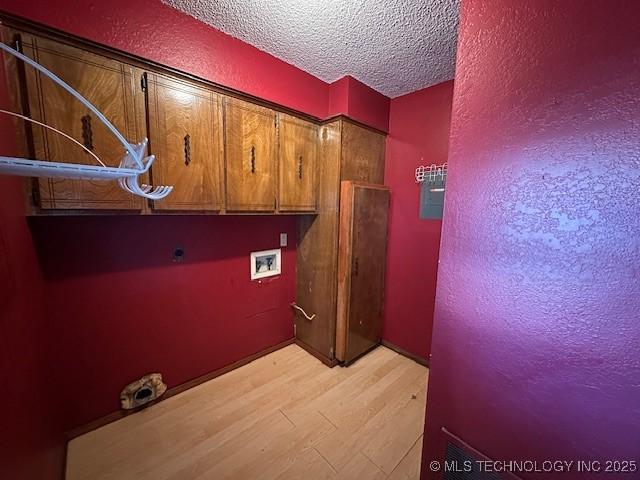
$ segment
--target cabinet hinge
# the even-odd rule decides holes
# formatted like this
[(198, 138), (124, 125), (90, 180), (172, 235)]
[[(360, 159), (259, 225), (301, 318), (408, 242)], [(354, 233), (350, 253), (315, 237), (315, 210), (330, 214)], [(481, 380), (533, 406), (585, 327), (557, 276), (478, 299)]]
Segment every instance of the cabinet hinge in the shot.
[(334, 357), (334, 347), (331, 347), (329, 352), (330, 354), (330, 359), (333, 359)]
[(294, 322), (294, 338), (297, 338), (297, 326)]
[(144, 72), (141, 77), (140, 84), (141, 82), (141, 87), (142, 91), (146, 91), (148, 86), (147, 75), (147, 74), (148, 73)]

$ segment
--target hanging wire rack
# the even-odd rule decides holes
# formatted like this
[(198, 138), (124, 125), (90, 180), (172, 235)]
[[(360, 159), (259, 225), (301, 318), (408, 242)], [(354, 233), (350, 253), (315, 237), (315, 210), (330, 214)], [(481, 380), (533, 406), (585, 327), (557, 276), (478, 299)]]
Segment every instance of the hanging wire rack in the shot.
[(155, 159), (154, 155), (146, 155), (148, 141), (146, 138), (136, 144), (129, 143), (122, 134), (99, 110), (79, 93), (56, 75), (38, 63), (0, 41), (0, 49), (29, 65), (56, 83), (79, 101), (99, 119), (124, 147), (124, 155), (118, 167), (108, 167), (92, 152), (67, 134), (50, 126), (20, 114), (0, 109), (0, 113), (16, 117), (39, 125), (65, 137), (89, 152), (100, 165), (90, 165), (60, 162), (55, 162), (21, 158), (0, 156), (0, 174), (4, 174), (35, 177), (50, 177), (91, 180), (117, 180), (121, 188), (135, 195), (154, 200), (162, 199), (171, 193), (173, 186), (160, 186), (154, 187), (144, 184), (139, 184), (139, 177), (148, 171)]
[(446, 181), (447, 173), (447, 162), (439, 165), (433, 164), (426, 166), (420, 166), (416, 168), (415, 173), (415, 177), (416, 183), (422, 183), (425, 181), (431, 182), (440, 181)]

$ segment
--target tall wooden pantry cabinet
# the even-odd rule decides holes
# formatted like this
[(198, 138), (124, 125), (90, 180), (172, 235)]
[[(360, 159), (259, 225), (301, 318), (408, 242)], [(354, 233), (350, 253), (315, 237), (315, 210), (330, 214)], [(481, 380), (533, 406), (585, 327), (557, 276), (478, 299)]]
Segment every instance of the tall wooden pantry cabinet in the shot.
[[(349, 180), (371, 184), (382, 184), (384, 175), (385, 145), (385, 135), (341, 117), (320, 127), (320, 149), (318, 173), (318, 206), (317, 215), (300, 217), (298, 233), (296, 303), (305, 313), (296, 309), (295, 326), (297, 343), (329, 365), (336, 365), (336, 339), (338, 284), (338, 254), (340, 238), (339, 230), (341, 202), (340, 197), (341, 182)], [(373, 294), (383, 298), (383, 288), (380, 284)], [(379, 336), (379, 332), (372, 332), (372, 337)], [(386, 235), (383, 242), (386, 246)], [(379, 260), (384, 263), (384, 257)]]

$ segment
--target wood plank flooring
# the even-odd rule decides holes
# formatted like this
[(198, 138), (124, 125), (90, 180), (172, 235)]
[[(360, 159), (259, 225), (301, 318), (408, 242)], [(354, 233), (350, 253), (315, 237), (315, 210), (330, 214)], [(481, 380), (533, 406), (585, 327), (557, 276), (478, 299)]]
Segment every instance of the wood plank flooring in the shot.
[(296, 345), (290, 345), (231, 372), (71, 441), (68, 449), (67, 480), (207, 480), (211, 479), (266, 480), (337, 480), (418, 479), (422, 440), (428, 369), (384, 347), (379, 347), (349, 367), (329, 369)]

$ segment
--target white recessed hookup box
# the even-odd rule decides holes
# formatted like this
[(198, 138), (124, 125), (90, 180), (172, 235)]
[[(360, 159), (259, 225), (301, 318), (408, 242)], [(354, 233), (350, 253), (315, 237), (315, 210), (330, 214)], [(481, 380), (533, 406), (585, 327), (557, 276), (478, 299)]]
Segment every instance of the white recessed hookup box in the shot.
[(265, 250), (263, 251), (251, 252), (250, 257), (251, 279), (254, 280), (279, 275), (281, 272), (281, 249), (275, 249), (271, 250)]

